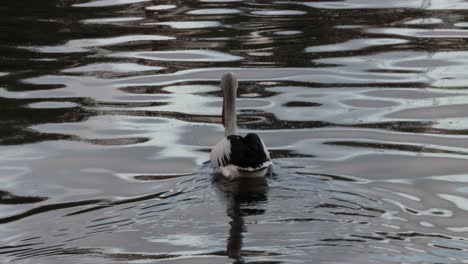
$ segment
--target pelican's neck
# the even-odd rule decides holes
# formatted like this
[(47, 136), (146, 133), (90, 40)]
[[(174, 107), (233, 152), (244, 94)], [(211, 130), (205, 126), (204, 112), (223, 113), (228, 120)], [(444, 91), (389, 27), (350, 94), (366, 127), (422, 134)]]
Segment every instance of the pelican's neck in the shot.
[(223, 91), (223, 124), (225, 128), (225, 135), (226, 137), (230, 135), (236, 134), (237, 127), (236, 106), (236, 96), (238, 84), (236, 75), (232, 73), (225, 73), (222, 78), (221, 84)]

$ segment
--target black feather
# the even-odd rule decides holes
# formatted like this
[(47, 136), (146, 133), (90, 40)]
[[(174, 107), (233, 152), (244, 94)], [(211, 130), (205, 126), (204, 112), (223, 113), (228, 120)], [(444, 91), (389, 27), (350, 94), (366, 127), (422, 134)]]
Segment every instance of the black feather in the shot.
[(236, 135), (231, 135), (226, 138), (230, 141), (231, 147), (231, 152), (230, 159), (229, 163), (237, 166), (243, 168), (257, 168), (269, 160), (266, 152), (260, 139), (257, 135), (253, 133), (249, 133), (244, 137)]

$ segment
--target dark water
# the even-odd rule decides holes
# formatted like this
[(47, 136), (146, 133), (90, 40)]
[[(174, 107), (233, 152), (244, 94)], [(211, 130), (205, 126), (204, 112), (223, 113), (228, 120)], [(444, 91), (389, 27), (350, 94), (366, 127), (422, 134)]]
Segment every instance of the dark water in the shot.
[[(466, 116), (468, 105), (468, 1), (452, 0), (242, 1), (238, 0), (162, 1), (155, 0), (39, 1), (2, 1), (0, 16), (0, 263), (13, 263), (333, 263), (468, 263), (468, 123)], [(270, 148), (275, 165), (272, 175), (258, 182), (227, 182), (210, 176), (209, 150), (223, 135), (220, 119), (221, 95), (218, 83), (222, 72), (233, 71), (240, 77), (239, 124), (242, 133), (257, 131)]]

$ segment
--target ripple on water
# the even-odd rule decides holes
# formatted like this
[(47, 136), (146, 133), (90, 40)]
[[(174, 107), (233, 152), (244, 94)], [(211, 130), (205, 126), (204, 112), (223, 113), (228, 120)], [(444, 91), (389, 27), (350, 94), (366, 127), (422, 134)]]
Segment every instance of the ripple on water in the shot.
[(220, 62), (237, 61), (242, 59), (242, 57), (229, 54), (217, 51), (211, 50), (175, 50), (173, 51), (159, 51), (137, 52), (114, 53), (109, 56), (116, 57), (122, 57), (135, 58), (149, 60), (159, 61), (163, 61), (202, 62)]
[(298, 16), (308, 14), (304, 11), (296, 10), (262, 10), (260, 11), (254, 11), (251, 13), (255, 15), (266, 16)]
[(81, 39), (71, 40), (62, 45), (54, 46), (38, 46), (22, 47), (30, 50), (37, 51), (43, 53), (66, 53), (83, 52), (87, 52), (96, 47), (100, 47), (116, 45), (127, 43), (135, 42), (148, 41), (163, 41), (172, 40), (176, 38), (168, 36), (152, 35), (129, 35), (127, 36), (122, 36), (106, 38), (90, 39)]
[(73, 4), (74, 7), (100, 7), (115, 6), (132, 4), (137, 3), (151, 1), (149, 0), (98, 0), (96, 1), (90, 1), (78, 4)]
[(458, 22), (460, 23), (455, 23), (454, 26), (457, 27), (465, 28), (468, 27), (468, 23), (466, 22)]
[(275, 35), (284, 36), (290, 36), (303, 34), (303, 32), (302, 31), (294, 30), (288, 30), (284, 31), (278, 31), (274, 32)]
[(155, 11), (164, 10), (173, 9), (177, 7), (176, 5), (166, 4), (168, 5), (158, 5), (145, 7), (145, 9), (151, 11)]
[(374, 34), (396, 35), (399, 36), (404, 36), (418, 38), (444, 38), (463, 39), (468, 38), (468, 30), (460, 29), (433, 29), (411, 28), (373, 28), (365, 30), (369, 33)]
[(136, 21), (142, 20), (145, 18), (141, 17), (117, 17), (113, 18), (106, 18), (86, 19), (81, 21), (85, 24), (107, 24), (131, 22)]
[(465, 1), (461, 0), (448, 1), (440, 0), (425, 1), (415, 0), (393, 0), (382, 2), (378, 2), (363, 0), (345, 0), (341, 1), (330, 1), (322, 2), (324, 1), (312, 2), (292, 2), (299, 4), (304, 5), (315, 8), (322, 9), (334, 9), (338, 10), (345, 9), (343, 10), (352, 9), (401, 9), (399, 8), (408, 9), (445, 10), (464, 10), (468, 9), (468, 5)]
[(215, 28), (224, 26), (219, 22), (217, 21), (175, 21), (173, 22), (163, 22), (147, 23), (144, 25), (159, 25), (168, 26), (172, 28), (179, 29), (187, 29), (208, 28)]
[(334, 44), (317, 46), (311, 47), (306, 48), (305, 52), (332, 52), (347, 51), (360, 50), (377, 46), (393, 45), (404, 44), (410, 41), (402, 39), (381, 38), (377, 38), (369, 39), (361, 38), (359, 39), (355, 39), (347, 41), (348, 42)]
[(72, 102), (68, 102), (50, 101), (46, 101), (44, 102), (38, 102), (29, 104), (27, 107), (31, 108), (44, 109), (63, 108), (73, 108), (78, 106), (78, 104)]
[(339, 57), (315, 60), (316, 62), (349, 66), (353, 66), (348, 70), (355, 71), (358, 69), (371, 69), (374, 71), (379, 71), (400, 72), (400, 75), (410, 77), (415, 82), (423, 81), (419, 78), (426, 79), (422, 82), (427, 82), (435, 87), (462, 87), (466, 79), (462, 73), (462, 69), (466, 63), (466, 53), (462, 51), (454, 51), (452, 52), (385, 52), (370, 56)]
[(441, 19), (437, 18), (433, 18), (427, 17), (429, 18), (416, 18), (404, 21), (403, 24), (408, 25), (433, 25), (440, 24), (444, 21)]
[(132, 63), (94, 63), (96, 64), (91, 64), (83, 66), (65, 69), (61, 72), (70, 73), (83, 73), (104, 72), (127, 73), (147, 71), (158, 71), (164, 69), (163, 67), (153, 66), (148, 66)]
[(236, 9), (224, 8), (208, 8), (206, 9), (199, 9), (188, 11), (187, 14), (192, 15), (222, 15), (237, 14), (241, 13), (241, 10)]

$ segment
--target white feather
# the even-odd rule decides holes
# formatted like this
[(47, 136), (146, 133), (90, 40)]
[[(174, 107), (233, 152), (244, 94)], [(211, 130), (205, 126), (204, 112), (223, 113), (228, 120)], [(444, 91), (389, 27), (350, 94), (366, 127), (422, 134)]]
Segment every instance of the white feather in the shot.
[(256, 167), (242, 167), (236, 166), (239, 171), (250, 172), (261, 170), (265, 168), (267, 168), (271, 166), (272, 164), (273, 163), (269, 160), (265, 162)]
[(211, 162), (214, 167), (220, 167), (224, 165), (223, 160), (225, 160), (229, 161), (231, 157), (231, 145), (229, 140), (225, 137), (215, 145), (212, 150), (210, 154), (210, 158)]
[[(267, 166), (265, 167), (258, 168), (254, 170), (246, 170), (246, 168), (242, 168), (232, 164), (229, 164), (229, 165), (216, 168), (215, 172), (220, 173), (225, 177), (230, 180), (238, 178), (251, 178), (264, 177), (268, 171), (268, 169), (271, 164), (269, 161)], [(265, 166), (266, 164), (267, 162), (265, 162)]]
[(271, 160), (269, 152), (266, 146), (263, 141), (263, 140), (260, 139), (261, 144), (262, 142), (263, 149), (267, 157), (268, 161), (270, 164), (267, 166), (271, 165), (270, 159)]

